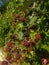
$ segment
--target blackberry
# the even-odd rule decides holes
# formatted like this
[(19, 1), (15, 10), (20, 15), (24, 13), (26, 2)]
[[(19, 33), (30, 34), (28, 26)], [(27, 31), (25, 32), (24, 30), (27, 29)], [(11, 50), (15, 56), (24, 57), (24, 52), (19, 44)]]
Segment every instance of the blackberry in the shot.
[(28, 37), (29, 35), (28, 31), (25, 31), (24, 33), (24, 37)]
[(48, 61), (48, 60), (44, 58), (43, 60), (42, 58), (42, 63), (45, 65), (47, 65)]
[(28, 40), (25, 39), (23, 43), (23, 45), (28, 47), (30, 45), (28, 41)]
[(1, 65), (8, 65), (8, 62), (7, 61), (3, 61), (2, 60)]
[(26, 62), (30, 62), (30, 59), (27, 57), (25, 57), (24, 61)]
[(41, 34), (37, 34), (36, 36), (36, 40), (40, 40), (41, 38)]
[(10, 41), (6, 44), (5, 51), (10, 52), (11, 49), (13, 45), (14, 45), (12, 41)]
[(6, 60), (9, 62), (13, 61), (12, 60), (11, 54), (7, 54)]
[(20, 21), (24, 22), (26, 20), (25, 17), (21, 16), (20, 19)]
[(7, 46), (10, 47), (14, 44), (12, 43), (14, 42), (10, 41), (8, 43), (7, 41)]
[(16, 59), (20, 59), (21, 56), (18, 52), (16, 55)]

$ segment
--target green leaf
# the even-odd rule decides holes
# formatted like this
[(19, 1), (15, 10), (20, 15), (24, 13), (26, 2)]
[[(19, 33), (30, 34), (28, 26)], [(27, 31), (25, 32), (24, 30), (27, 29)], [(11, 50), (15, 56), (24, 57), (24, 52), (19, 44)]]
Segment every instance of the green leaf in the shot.
[(43, 48), (49, 52), (49, 44), (48, 47), (46, 43), (45, 45), (42, 45), (42, 49)]
[(25, 1), (23, 0), (18, 0), (23, 3)]
[(23, 39), (23, 35), (22, 31), (20, 31), (17, 33), (19, 40), (22, 40)]
[(30, 26), (34, 25), (37, 19), (37, 16), (33, 16), (35, 17), (31, 18), (29, 25), (30, 23)]
[(37, 33), (35, 32), (33, 31), (35, 30), (30, 30), (30, 37), (33, 38), (34, 38)]
[(28, 63), (24, 62), (24, 63), (21, 64), (23, 65), (30, 65), (30, 63)]

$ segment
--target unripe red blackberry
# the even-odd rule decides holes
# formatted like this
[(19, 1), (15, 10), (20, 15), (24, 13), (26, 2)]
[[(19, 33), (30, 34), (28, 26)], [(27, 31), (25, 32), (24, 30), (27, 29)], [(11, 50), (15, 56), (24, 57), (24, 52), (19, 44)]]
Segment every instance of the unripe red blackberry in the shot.
[(41, 34), (37, 34), (36, 36), (36, 40), (40, 40), (41, 38)]
[(28, 40), (25, 39), (23, 43), (24, 46), (29, 46), (29, 44)]
[(7, 41), (7, 46), (10, 47), (14, 44), (12, 43), (14, 42), (10, 41), (8, 43)]
[(16, 55), (16, 59), (20, 59), (21, 56), (18, 52)]
[(21, 16), (20, 19), (20, 21), (24, 22), (26, 20), (25, 17)]
[(1, 65), (8, 65), (8, 62), (7, 61), (3, 61), (2, 60)]
[(10, 52), (11, 49), (13, 45), (13, 43), (14, 42), (10, 41), (8, 42), (7, 43), (5, 49), (5, 51)]
[(9, 62), (11, 62), (12, 59), (11, 54), (7, 54), (6, 60)]
[(48, 61), (47, 59), (43, 58), (42, 61), (43, 64), (46, 65), (47, 65)]

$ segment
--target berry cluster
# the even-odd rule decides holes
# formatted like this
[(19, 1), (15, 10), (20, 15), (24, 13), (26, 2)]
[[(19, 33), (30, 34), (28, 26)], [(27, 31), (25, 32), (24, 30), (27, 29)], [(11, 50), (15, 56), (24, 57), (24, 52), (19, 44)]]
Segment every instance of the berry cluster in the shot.
[(31, 45), (31, 47), (36, 45), (36, 41), (33, 41), (33, 39), (30, 39), (29, 42), (26, 38), (23, 43), (24, 46), (30, 47)]
[[(26, 38), (23, 40), (23, 46), (26, 47), (26, 50), (20, 49), (21, 50), (17, 49), (17, 46), (15, 45), (14, 40), (16, 40), (16, 36), (15, 35), (11, 35), (11, 38), (12, 40), (9, 41), (9, 42), (7, 42), (7, 44), (5, 45), (5, 50), (7, 52), (6, 61), (8, 61), (8, 63), (12, 63), (12, 62), (18, 62), (18, 60), (21, 60), (21, 57), (24, 60), (25, 57), (23, 57), (23, 55), (20, 54), (25, 52), (26, 53), (27, 52), (27, 53), (30, 53), (30, 51), (32, 51), (33, 48), (34, 47), (36, 46), (36, 43), (37, 41), (36, 40), (40, 40), (41, 39), (41, 35), (39, 34), (36, 35), (34, 40), (33, 39), (30, 39), (28, 40)], [(37, 39), (35, 40), (35, 39)], [(13, 40), (13, 41), (12, 40)]]
[(17, 62), (18, 59), (20, 59), (21, 55), (19, 52), (19, 51), (16, 46), (14, 42), (13, 41), (9, 41), (5, 46), (5, 51), (7, 52), (6, 61), (8, 61), (8, 63)]
[(16, 26), (17, 23), (26, 21), (26, 18), (23, 16), (18, 15), (20, 14), (14, 13), (13, 16), (12, 21), (12, 25), (15, 26)]
[[(42, 40), (42, 36), (41, 33), (36, 33), (33, 39), (33, 38), (30, 36), (31, 33), (30, 33), (30, 29), (32, 32), (33, 30), (36, 31), (38, 27), (36, 25), (32, 25), (32, 26), (27, 25), (29, 24), (29, 22), (27, 22), (27, 18), (25, 18), (25, 16), (22, 16), (16, 13), (13, 13), (13, 18), (12, 18), (12, 26), (14, 26), (14, 30), (16, 30), (16, 24), (22, 23), (23, 27), (20, 31), (23, 33), (23, 40), (19, 40), (19, 37), (18, 37), (17, 33), (14, 32), (13, 30), (13, 32), (12, 35), (10, 36), (10, 41), (7, 42), (5, 46), (5, 49), (4, 50), (8, 54), (6, 55), (6, 61), (3, 61), (1, 62), (1, 65), (9, 65), (9, 64), (12, 64), (13, 62), (20, 63), (20, 64), (24, 62), (29, 62), (30, 63), (30, 65), (32, 65), (32, 62), (33, 61), (32, 58), (30, 59), (29, 57), (26, 56), (30, 54), (31, 57), (33, 55), (31, 52), (34, 52), (36, 54), (36, 50), (38, 50), (38, 48), (35, 47), (38, 45), (38, 41), (41, 41)], [(44, 59), (42, 59), (43, 57), (41, 59), (42, 60), (42, 64), (46, 65), (48, 63), (48, 60), (44, 58)], [(17, 42), (18, 41), (18, 46), (17, 45), (15, 45), (15, 42)], [(16, 31), (16, 32), (19, 32), (19, 31)], [(38, 30), (37, 32), (39, 32)], [(21, 48), (21, 46), (23, 47)], [(14, 33), (16, 33), (14, 34)], [(38, 53), (38, 51), (37, 52)], [(19, 33), (18, 33), (19, 34)], [(20, 45), (20, 46), (19, 45)], [(19, 47), (20, 47), (20, 48)], [(43, 54), (43, 53), (42, 53)], [(41, 55), (42, 56), (42, 55)]]
[(2, 61), (0, 64), (1, 65), (8, 65), (8, 62), (6, 61)]

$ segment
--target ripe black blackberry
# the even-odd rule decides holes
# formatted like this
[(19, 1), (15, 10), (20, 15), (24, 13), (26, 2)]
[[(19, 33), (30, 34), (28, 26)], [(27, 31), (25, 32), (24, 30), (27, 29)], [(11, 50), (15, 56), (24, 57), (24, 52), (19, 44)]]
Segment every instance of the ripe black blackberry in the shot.
[(27, 57), (25, 57), (24, 61), (26, 62), (30, 62), (30, 59)]
[(29, 37), (29, 32), (28, 31), (24, 31), (24, 37)]

